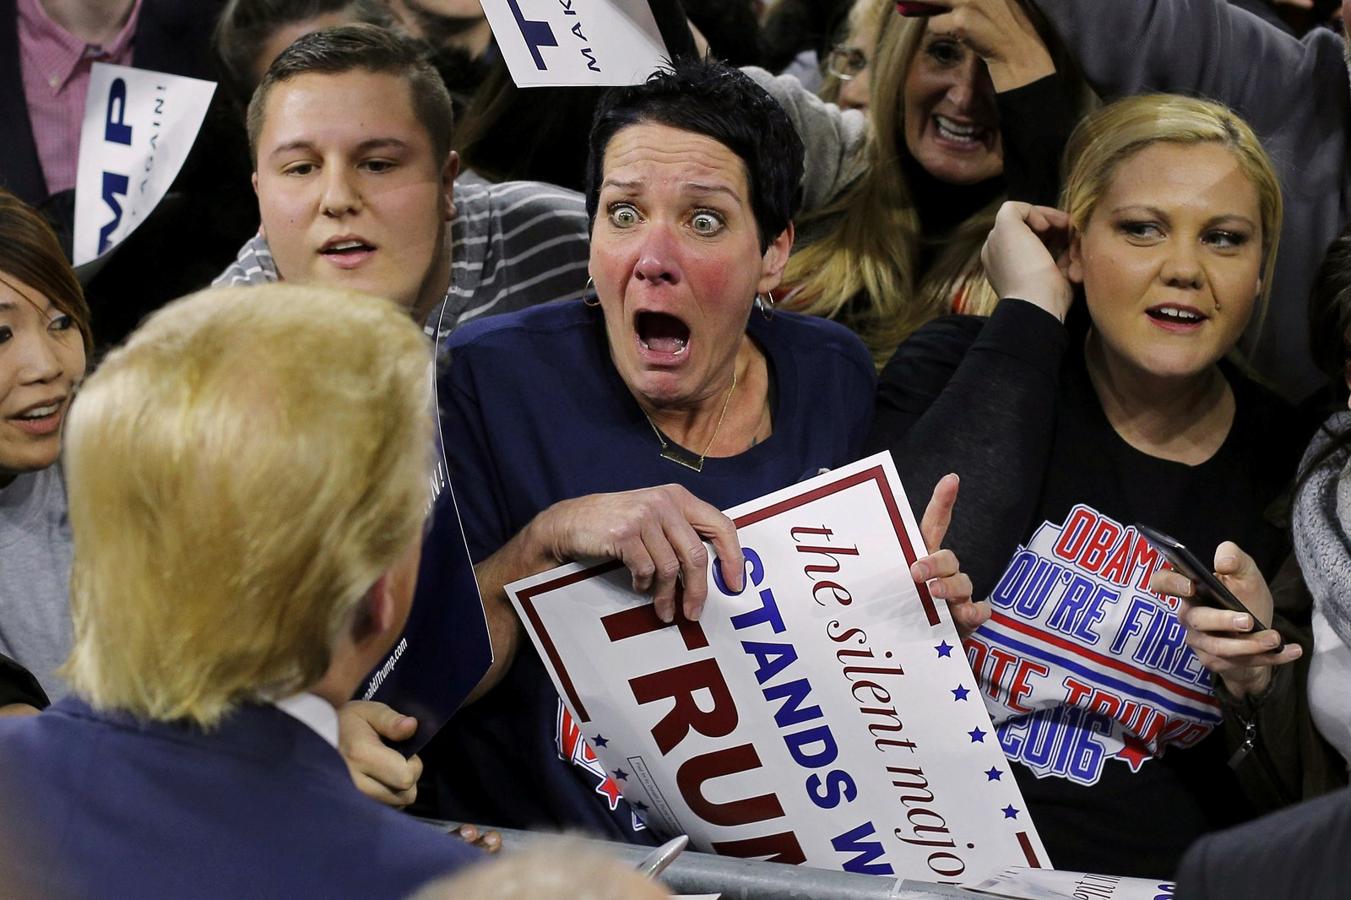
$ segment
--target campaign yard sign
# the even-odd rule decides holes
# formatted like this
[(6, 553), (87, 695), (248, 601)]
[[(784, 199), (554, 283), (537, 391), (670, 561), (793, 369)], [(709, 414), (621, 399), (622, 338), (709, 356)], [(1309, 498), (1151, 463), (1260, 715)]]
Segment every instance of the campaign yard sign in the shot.
[(632, 592), (629, 573), (617, 562), (569, 565), (509, 585), (510, 596), (573, 718), (628, 800), (660, 835), (687, 833), (699, 850), (863, 873), (966, 883), (1014, 866), (1045, 867), (1048, 859), (995, 734), (945, 604), (911, 581), (907, 568), (925, 551), (889, 454), (880, 454), (732, 509), (746, 561), (746, 589), (730, 592), (716, 560), (710, 563), (710, 594), (699, 622), (660, 623), (648, 598)]
[(215, 86), (213, 82), (146, 70), (101, 63), (93, 63), (80, 139), (76, 186), (73, 261), (76, 266), (84, 265), (107, 253), (143, 222), (165, 195), (187, 157), (204, 120)]
[(1086, 873), (1013, 867), (970, 887), (971, 890), (1010, 900), (1173, 900), (1176, 884), (1169, 880), (1111, 876)]
[(482, 0), (482, 7), (514, 81), (519, 86), (609, 86), (641, 83), (669, 57), (647, 0)]
[[(431, 385), (429, 414), (435, 422), (433, 468), (428, 481), (430, 502), (414, 602), (403, 632), (385, 658), (368, 674), (355, 698), (384, 703), (399, 712), (417, 719), (415, 735), (395, 746), (407, 756), (418, 752), (449, 720), (490, 667), (493, 657), (486, 617), (451, 483), (439, 413), (437, 366), (433, 361), (427, 369)], [(443, 322), (437, 318), (438, 333)], [(446, 313), (443, 305), (438, 317)]]

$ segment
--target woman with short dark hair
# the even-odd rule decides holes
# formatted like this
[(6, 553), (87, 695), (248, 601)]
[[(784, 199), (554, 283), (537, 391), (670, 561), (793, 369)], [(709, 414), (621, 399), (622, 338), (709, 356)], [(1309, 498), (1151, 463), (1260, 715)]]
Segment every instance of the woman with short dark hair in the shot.
[[(791, 245), (802, 157), (802, 146), (782, 108), (746, 75), (717, 63), (679, 62), (642, 85), (615, 89), (599, 105), (590, 140), (588, 208), (593, 218), (590, 267), (597, 291), (585, 302), (552, 304), (468, 325), (453, 334), (441, 390), (445, 441), (463, 524), (494, 634), (495, 664), (486, 696), (461, 711), (423, 755), (441, 779), (440, 813), (515, 827), (579, 826), (624, 840), (647, 841), (647, 833), (572, 722), (505, 600), (504, 584), (573, 559), (606, 557), (625, 564), (637, 591), (652, 593), (659, 617), (672, 622), (678, 596), (688, 617), (697, 619), (707, 594), (707, 539), (712, 541), (724, 573), (744, 571), (734, 525), (719, 511), (856, 459), (870, 416), (873, 366), (860, 340), (840, 325), (812, 317), (770, 312), (762, 298), (777, 285)], [(939, 555), (939, 596), (964, 598), (968, 592), (953, 556)], [(955, 484), (940, 489), (950, 501)]]

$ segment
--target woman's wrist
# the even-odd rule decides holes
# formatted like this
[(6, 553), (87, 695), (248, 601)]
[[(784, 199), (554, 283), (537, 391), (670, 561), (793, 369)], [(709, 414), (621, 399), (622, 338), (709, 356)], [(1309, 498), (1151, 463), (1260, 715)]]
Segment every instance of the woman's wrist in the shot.
[(1055, 64), (1046, 49), (1038, 45), (1023, 52), (1012, 54), (1007, 58), (987, 60), (987, 66), (994, 89), (999, 94), (1025, 86), (1055, 73)]
[(1260, 666), (1221, 674), (1220, 678), (1229, 694), (1236, 699), (1242, 700), (1263, 695), (1271, 685), (1273, 675), (1272, 666)]

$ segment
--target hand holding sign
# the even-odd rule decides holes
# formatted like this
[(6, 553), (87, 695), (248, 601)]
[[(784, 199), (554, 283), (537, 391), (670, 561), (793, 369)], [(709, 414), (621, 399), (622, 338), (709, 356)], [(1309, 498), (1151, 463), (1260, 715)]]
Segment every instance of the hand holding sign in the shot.
[(909, 569), (916, 583), (927, 583), (931, 595), (946, 600), (955, 625), (960, 635), (965, 637), (990, 618), (992, 610), (988, 601), (972, 602), (973, 588), (969, 577), (961, 571), (959, 562), (952, 550), (940, 549), (950, 523), (958, 492), (959, 480), (957, 474), (947, 474), (937, 483), (920, 524), (920, 530), (930, 555), (917, 560)]
[(835, 868), (862, 874), (974, 880), (1013, 864), (1044, 865), (1045, 856), (944, 606), (932, 596), (939, 587), (958, 609), (970, 610), (970, 588), (950, 551), (918, 555), (942, 540), (956, 492), (956, 478), (941, 479), (921, 533), (912, 516), (889, 455), (881, 453), (729, 510), (744, 563), (744, 584), (732, 589), (724, 559), (709, 565), (708, 601), (700, 620), (663, 624), (647, 596), (632, 591), (633, 572), (612, 561), (564, 566), (508, 585), (511, 600), (581, 735), (597, 736), (587, 748), (648, 827), (661, 836), (686, 834), (700, 851)]
[(339, 748), (354, 783), (362, 793), (384, 804), (399, 808), (409, 805), (416, 797), (416, 786), (422, 770), (422, 763), (416, 755), (406, 758), (383, 741), (403, 741), (413, 736), (417, 722), (382, 703), (366, 701), (350, 701), (339, 709)]
[(698, 620), (708, 593), (708, 554), (703, 541), (712, 541), (723, 569), (739, 591), (743, 579), (744, 561), (733, 523), (721, 511), (691, 495), (687, 489), (674, 484), (620, 493), (596, 494), (556, 503), (540, 515), (537, 526), (557, 562), (596, 557), (619, 560), (630, 571), (635, 592), (651, 593), (658, 617), (665, 623), (673, 622), (676, 597), (683, 592), (683, 613), (690, 621)]

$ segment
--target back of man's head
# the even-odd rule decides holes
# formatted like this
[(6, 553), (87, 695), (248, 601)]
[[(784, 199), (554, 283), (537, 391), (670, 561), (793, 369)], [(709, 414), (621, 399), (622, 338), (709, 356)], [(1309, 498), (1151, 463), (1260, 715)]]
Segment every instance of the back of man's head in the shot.
[[(312, 32), (297, 39), (271, 63), (249, 102), (246, 120), (251, 154), (257, 164), (258, 140), (263, 128), (268, 96), (275, 85), (305, 74), (338, 74), (358, 70), (397, 75), (407, 80), (416, 117), (427, 130), (437, 159), (444, 160), (449, 150), (454, 121), (452, 102), (443, 81), (427, 59), (425, 44), (370, 24), (354, 24)], [(342, 115), (342, 109), (334, 109), (334, 115)]]
[(238, 703), (273, 700), (314, 685), (328, 669), (339, 634), (356, 620), (368, 589), (413, 545), (427, 510), (430, 436), (430, 347), (405, 311), (384, 300), (318, 288), (273, 285), (202, 292), (167, 306), (151, 318), (87, 380), (72, 407), (63, 445), (75, 547), (71, 591), (76, 643), (65, 671), (73, 689), (97, 707), (126, 710), (148, 720), (190, 720), (210, 727)]

